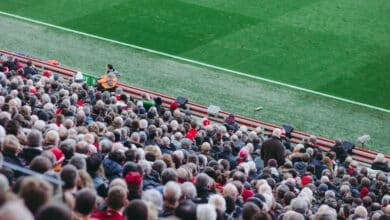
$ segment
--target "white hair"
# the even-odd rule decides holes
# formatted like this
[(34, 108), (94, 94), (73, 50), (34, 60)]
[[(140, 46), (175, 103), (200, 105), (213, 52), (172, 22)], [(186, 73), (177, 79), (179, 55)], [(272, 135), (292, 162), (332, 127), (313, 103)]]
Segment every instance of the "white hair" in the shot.
[(306, 187), (304, 188), (303, 188), (299, 194), (299, 197), (303, 197), (307, 198), (307, 199), (309, 203), (310, 204), (313, 199), (313, 192), (309, 189), (311, 188)]
[(148, 126), (148, 121), (145, 119), (141, 119), (139, 122), (139, 127), (142, 129), (146, 129)]
[(22, 202), (18, 201), (13, 201), (15, 202), (10, 202), (3, 204), (5, 205), (0, 208), (0, 219), (15, 220), (32, 220), (34, 219), (31, 213)]
[(356, 207), (356, 208), (354, 212), (354, 215), (362, 218), (367, 218), (368, 214), (367, 209), (363, 206), (360, 206)]
[(280, 138), (282, 131), (281, 133), (281, 129), (277, 128), (275, 128), (272, 133), (272, 135), (277, 137)]
[(305, 219), (303, 215), (297, 212), (290, 210), (291, 211), (287, 211), (283, 216), (283, 220), (303, 220)]
[(200, 204), (202, 205), (198, 205), (197, 208), (196, 212), (197, 220), (216, 220), (217, 216), (216, 210), (214, 206), (209, 204)]
[(322, 176), (320, 180), (320, 183), (326, 183), (330, 182), (329, 177), (327, 176)]
[(152, 169), (150, 162), (145, 160), (140, 160), (138, 163), (142, 168), (145, 174), (148, 174), (146, 175), (150, 174), (150, 173)]
[(294, 198), (291, 202), (291, 209), (294, 211), (298, 212), (302, 214), (305, 214), (307, 211), (309, 207), (309, 204), (308, 204), (306, 199), (302, 197), (296, 197), (298, 198)]
[(321, 205), (314, 216), (314, 220), (327, 219), (337, 219), (337, 214), (336, 210), (332, 208), (327, 205)]
[(235, 199), (237, 199), (238, 195), (238, 191), (236, 186), (232, 183), (228, 183), (228, 185), (227, 183), (223, 189), (223, 195), (226, 196), (231, 196)]
[(183, 182), (185, 183), (181, 184), (181, 189), (183, 194), (186, 198), (187, 199), (195, 199), (197, 196), (197, 191), (193, 183), (189, 182)]
[(215, 195), (211, 195), (209, 198), (208, 204), (211, 204), (215, 206), (217, 210), (218, 210), (223, 213), (226, 211), (226, 202), (224, 198), (225, 197), (223, 197), (219, 194), (213, 194)]
[(375, 158), (374, 161), (375, 162), (385, 163), (386, 161), (386, 159), (383, 154), (379, 153), (378, 153)]
[(163, 204), (163, 199), (161, 193), (155, 189), (151, 189), (144, 191), (142, 194), (142, 200), (147, 202), (151, 202), (158, 210), (162, 210)]
[(170, 145), (171, 142), (169, 138), (165, 136), (162, 138), (162, 143), (165, 145)]
[(175, 182), (171, 181), (170, 181), (165, 185), (163, 194), (165, 198), (167, 196), (172, 197), (172, 195), (176, 202), (177, 201), (180, 199), (181, 195), (181, 188), (179, 184)]

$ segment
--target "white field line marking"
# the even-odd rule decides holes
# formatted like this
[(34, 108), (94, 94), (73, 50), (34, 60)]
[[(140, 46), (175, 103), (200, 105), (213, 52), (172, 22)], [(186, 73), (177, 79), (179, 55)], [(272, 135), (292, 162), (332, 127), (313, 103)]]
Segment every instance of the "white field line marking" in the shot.
[(352, 104), (357, 105), (376, 110), (383, 112), (390, 113), (390, 110), (383, 108), (351, 100), (331, 95), (308, 89), (277, 81), (257, 76), (217, 66), (193, 60), (154, 50), (138, 46), (131, 44), (118, 41), (79, 31), (55, 25), (40, 21), (9, 13), (1, 11), (0, 10), (0, 14), (3, 15), (37, 24), (57, 29), (64, 31), (73, 33), (108, 42), (115, 44), (121, 45), (152, 53), (182, 61), (213, 69), (227, 72), (242, 76), (253, 79), (259, 80), (278, 85), (309, 93), (325, 97)]

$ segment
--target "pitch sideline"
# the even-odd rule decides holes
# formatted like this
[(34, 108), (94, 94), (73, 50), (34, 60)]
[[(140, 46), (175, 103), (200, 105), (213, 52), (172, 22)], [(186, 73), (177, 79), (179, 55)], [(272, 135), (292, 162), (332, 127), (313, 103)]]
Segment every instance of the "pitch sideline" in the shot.
[(390, 113), (390, 110), (383, 108), (351, 100), (331, 95), (308, 89), (277, 81), (237, 71), (217, 66), (174, 55), (154, 50), (123, 42), (90, 34), (83, 32), (63, 27), (40, 21), (9, 13), (0, 11), (0, 15), (2, 15), (33, 23), (41, 25), (80, 35), (104, 41), (144, 51), (163, 56), (182, 61), (194, 64), (216, 70), (223, 71), (242, 76), (274, 84), (309, 93), (321, 96), (356, 105), (376, 110), (383, 112)]

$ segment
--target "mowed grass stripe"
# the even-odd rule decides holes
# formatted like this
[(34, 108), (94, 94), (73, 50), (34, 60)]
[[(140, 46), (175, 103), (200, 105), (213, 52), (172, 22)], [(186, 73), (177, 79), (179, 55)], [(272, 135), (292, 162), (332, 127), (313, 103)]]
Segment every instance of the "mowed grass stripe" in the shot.
[(100, 40), (106, 41), (128, 47), (130, 47), (152, 53), (165, 56), (179, 60), (206, 67), (218, 70), (227, 72), (241, 76), (254, 79), (263, 81), (274, 84), (309, 93), (345, 102), (352, 104), (361, 106), (383, 112), (390, 113), (390, 109), (386, 109), (347, 99), (311, 90), (277, 81), (236, 71), (217, 66), (212, 65), (205, 63), (181, 57), (150, 49), (141, 47), (110, 39), (82, 32), (67, 28), (38, 21), (20, 16), (11, 14), (4, 12), (0, 12), (0, 14), (27, 21), (46, 26), (77, 34), (82, 35)]
[[(278, 2), (267, 0), (260, 1), (246, 0), (238, 2), (218, 0), (214, 1), (173, 0), (161, 1), (152, 0), (140, 1), (132, 1), (116, 0), (111, 2), (103, 1), (62, 1), (34, 0), (30, 7), (20, 0), (12, 1), (6, 0), (6, 4), (0, 6), (11, 12), (85, 32), (199, 61), (302, 87), (335, 96), (380, 107), (386, 109), (390, 109), (390, 101), (382, 94), (390, 88), (388, 77), (390, 73), (386, 58), (390, 51), (385, 42), (390, 31), (386, 22), (390, 16), (385, 10), (390, 6), (390, 2), (381, 0), (365, 1), (361, 0), (323, 1), (315, 1), (301, 0), (292, 2), (284, 0)], [(40, 12), (42, 8), (48, 9), (48, 14)], [(11, 7), (7, 5), (20, 5), (20, 7)]]

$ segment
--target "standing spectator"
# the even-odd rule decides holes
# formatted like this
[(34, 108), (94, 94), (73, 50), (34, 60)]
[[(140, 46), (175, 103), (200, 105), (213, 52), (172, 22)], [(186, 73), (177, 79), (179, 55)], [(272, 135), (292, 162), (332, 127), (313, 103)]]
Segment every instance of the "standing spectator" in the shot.
[(345, 159), (347, 158), (348, 154), (344, 147), (343, 148), (342, 141), (339, 139), (337, 139), (334, 146), (332, 147), (331, 151), (334, 151), (336, 154), (336, 160), (340, 161), (338, 162), (340, 163), (344, 163)]
[(38, 74), (37, 70), (34, 67), (32, 63), (33, 62), (29, 60), (28, 62), (27, 60), (26, 67), (23, 68), (24, 74), (26, 76), (30, 75), (31, 76)]
[(261, 158), (263, 159), (264, 163), (264, 164), (268, 164), (268, 160), (273, 159), (277, 160), (279, 166), (283, 165), (285, 162), (285, 149), (280, 139), (281, 135), (281, 131), (278, 127), (273, 130), (272, 136), (263, 143), (261, 149)]

